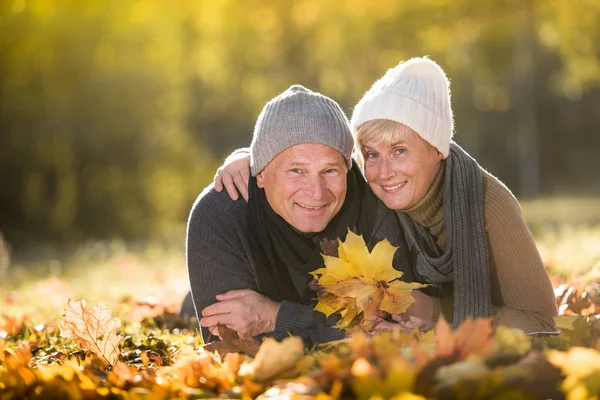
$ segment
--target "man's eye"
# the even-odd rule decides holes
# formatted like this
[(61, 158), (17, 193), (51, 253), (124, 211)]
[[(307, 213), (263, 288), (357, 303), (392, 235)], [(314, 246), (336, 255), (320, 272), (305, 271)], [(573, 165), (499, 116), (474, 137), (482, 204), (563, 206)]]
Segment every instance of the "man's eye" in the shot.
[(301, 173), (301, 170), (298, 168), (292, 168), (294, 169), (290, 169), (289, 172), (297, 174), (295, 173)]
[(337, 170), (335, 169), (329, 169), (323, 172), (326, 174), (332, 174), (337, 172)]

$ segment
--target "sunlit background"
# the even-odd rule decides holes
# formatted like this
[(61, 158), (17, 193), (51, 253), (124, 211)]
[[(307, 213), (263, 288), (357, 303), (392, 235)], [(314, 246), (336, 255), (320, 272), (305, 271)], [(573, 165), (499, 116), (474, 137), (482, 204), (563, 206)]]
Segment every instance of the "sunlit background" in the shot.
[[(550, 238), (539, 247), (552, 242), (557, 227), (572, 223), (589, 226), (600, 223), (600, 0), (437, 0), (399, 1), (331, 0), (0, 0), (0, 223), (3, 276), (17, 276), (16, 264), (35, 259), (51, 274), (59, 273), (66, 260), (60, 250), (67, 248), (81, 266), (81, 253), (101, 259), (108, 254), (122, 254), (123, 247), (147, 250), (148, 243), (161, 243), (179, 254), (171, 269), (185, 275), (183, 258), (186, 218), (194, 198), (209, 183), (223, 157), (234, 149), (249, 144), (255, 120), (265, 102), (296, 82), (335, 98), (350, 117), (353, 106), (374, 81), (399, 62), (414, 56), (428, 55), (442, 65), (451, 80), (456, 126), (455, 140), (523, 200), (526, 216), (537, 238)], [(599, 234), (588, 244), (590, 257), (600, 257)]]

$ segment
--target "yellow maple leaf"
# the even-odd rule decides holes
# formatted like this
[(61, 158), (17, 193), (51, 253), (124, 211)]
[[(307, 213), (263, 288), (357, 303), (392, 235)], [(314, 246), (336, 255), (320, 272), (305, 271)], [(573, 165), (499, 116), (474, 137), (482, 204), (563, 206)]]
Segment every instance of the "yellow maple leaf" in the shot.
[(348, 326), (361, 311), (359, 307), (356, 306), (356, 302), (354, 299), (347, 297), (339, 297), (329, 293), (324, 293), (320, 298), (319, 303), (315, 306), (314, 310), (324, 313), (327, 317), (339, 311), (340, 313), (340, 319), (337, 324), (340, 327), (344, 328)]
[(75, 341), (80, 347), (93, 352), (101, 359), (113, 367), (118, 361), (120, 352), (119, 349), (120, 338), (116, 335), (117, 330), (120, 326), (120, 318), (111, 318), (111, 312), (103, 302), (99, 302), (96, 306), (91, 309), (87, 309), (85, 300), (78, 301), (72, 301), (69, 299), (66, 306), (63, 320), (59, 321), (59, 326), (62, 337), (69, 338)]
[[(377, 316), (378, 312), (383, 311), (393, 314), (401, 314), (415, 301), (411, 295), (412, 290), (426, 286), (419, 283), (407, 283), (399, 280), (403, 273), (393, 268), (392, 261), (396, 248), (386, 240), (377, 243), (370, 253), (362, 237), (349, 231), (345, 241), (339, 241), (338, 253), (339, 257), (324, 256), (325, 267), (316, 270), (310, 273), (317, 278), (322, 291), (318, 298), (318, 303), (314, 310), (322, 312), (328, 316), (335, 313), (340, 313), (340, 318), (335, 326), (340, 329), (353, 328)], [(366, 328), (370, 325), (366, 324), (361, 328)]]

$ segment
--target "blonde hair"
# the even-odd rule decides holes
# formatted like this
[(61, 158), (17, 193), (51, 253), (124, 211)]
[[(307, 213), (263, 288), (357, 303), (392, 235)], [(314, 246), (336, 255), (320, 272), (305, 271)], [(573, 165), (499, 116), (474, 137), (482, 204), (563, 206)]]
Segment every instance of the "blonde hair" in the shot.
[(357, 150), (362, 153), (364, 142), (375, 140), (384, 140), (388, 144), (390, 143), (399, 136), (404, 136), (409, 134), (414, 131), (410, 127), (395, 121), (384, 119), (374, 119), (376, 120), (371, 120), (359, 125), (354, 133)]
[(355, 138), (355, 149), (354, 154), (360, 166), (364, 166), (363, 152), (364, 148), (364, 143), (371, 141), (375, 141), (384, 140), (387, 147), (394, 141), (412, 134), (416, 135), (425, 146), (431, 147), (439, 152), (439, 150), (426, 140), (418, 133), (408, 126), (393, 120), (383, 119), (375, 119), (366, 122), (358, 126), (353, 133)]

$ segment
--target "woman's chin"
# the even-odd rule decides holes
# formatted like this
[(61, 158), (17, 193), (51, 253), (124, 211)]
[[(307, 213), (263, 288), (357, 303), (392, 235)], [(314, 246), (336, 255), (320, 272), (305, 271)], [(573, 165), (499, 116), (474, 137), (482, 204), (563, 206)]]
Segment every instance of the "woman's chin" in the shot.
[(401, 211), (409, 208), (409, 202), (402, 198), (396, 197), (389, 195), (383, 195), (383, 196), (379, 198), (382, 200), (386, 207), (390, 209), (395, 210)]

